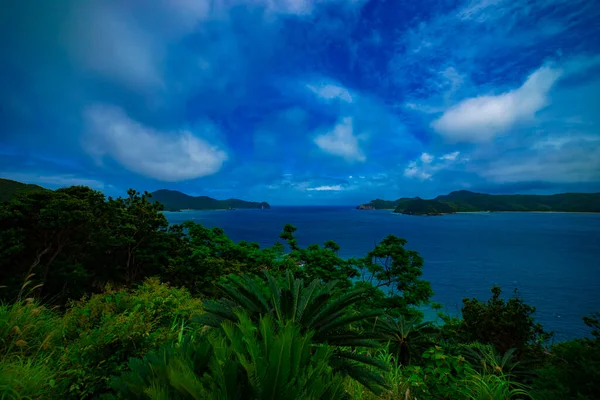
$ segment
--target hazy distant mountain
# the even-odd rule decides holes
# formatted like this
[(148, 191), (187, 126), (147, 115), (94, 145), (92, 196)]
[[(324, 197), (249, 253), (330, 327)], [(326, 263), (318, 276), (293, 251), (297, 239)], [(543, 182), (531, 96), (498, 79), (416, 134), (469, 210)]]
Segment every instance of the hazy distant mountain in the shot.
[(252, 202), (236, 199), (219, 200), (205, 196), (194, 197), (178, 191), (162, 189), (152, 193), (152, 200), (161, 203), (166, 211), (177, 211), (186, 209), (199, 210), (239, 209), (269, 209), (270, 205), (265, 202)]
[(418, 215), (437, 215), (456, 212), (497, 211), (549, 211), (572, 212), (600, 212), (600, 193), (567, 193), (551, 195), (492, 195), (461, 190), (452, 192), (447, 195), (442, 195), (430, 200), (426, 200), (419, 198), (403, 198), (395, 201), (375, 200), (357, 207), (361, 209), (393, 209), (399, 213)]
[(21, 193), (26, 193), (43, 190), (48, 190), (40, 186), (32, 184), (27, 184), (11, 180), (5, 179), (0, 178), (0, 203), (10, 201), (16, 194)]

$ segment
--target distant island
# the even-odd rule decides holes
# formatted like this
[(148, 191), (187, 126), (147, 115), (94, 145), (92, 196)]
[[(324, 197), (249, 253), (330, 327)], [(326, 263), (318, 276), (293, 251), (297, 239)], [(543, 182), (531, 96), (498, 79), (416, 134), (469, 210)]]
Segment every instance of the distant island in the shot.
[[(265, 202), (252, 202), (236, 199), (219, 200), (205, 196), (193, 197), (178, 191), (162, 189), (151, 193), (151, 201), (161, 203), (165, 211), (198, 210), (224, 210), (247, 209), (271, 209), (270, 205)], [(39, 191), (50, 190), (37, 185), (24, 183), (12, 180), (0, 178), (0, 203), (7, 202), (18, 194)]]
[(244, 209), (269, 209), (270, 205), (265, 202), (252, 202), (236, 199), (219, 200), (206, 196), (202, 196), (194, 197), (178, 191), (163, 189), (151, 193), (152, 197), (152, 201), (161, 203), (166, 211), (197, 210), (221, 210)]
[(377, 199), (365, 204), (359, 205), (356, 209), (365, 210), (379, 210), (388, 209), (398, 213), (410, 215), (441, 215), (459, 212), (509, 211), (516, 212), (553, 212), (591, 212), (596, 213), (600, 212), (600, 193), (566, 193), (550, 195), (492, 195), (461, 190), (452, 192), (447, 195), (442, 195), (433, 199), (409, 198), (403, 198), (393, 201)]
[(11, 200), (15, 195), (22, 193), (32, 193), (30, 192), (48, 190), (40, 186), (32, 184), (27, 184), (20, 182), (12, 180), (0, 178), (0, 203), (7, 202)]

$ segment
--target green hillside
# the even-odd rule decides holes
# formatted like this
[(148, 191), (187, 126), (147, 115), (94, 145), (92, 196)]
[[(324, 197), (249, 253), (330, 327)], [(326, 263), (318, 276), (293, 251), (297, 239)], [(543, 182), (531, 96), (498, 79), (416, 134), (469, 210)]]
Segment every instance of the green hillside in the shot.
[(178, 191), (162, 189), (151, 193), (152, 195), (152, 201), (161, 203), (166, 211), (177, 211), (185, 209), (202, 210), (237, 209), (261, 209), (259, 208), (269, 209), (270, 205), (265, 202), (252, 202), (236, 199), (219, 200), (205, 196), (200, 196), (196, 197), (188, 195)]
[(457, 212), (502, 211), (530, 211), (579, 212), (600, 212), (600, 193), (567, 193), (551, 195), (492, 195), (461, 190), (452, 192), (447, 195), (442, 195), (430, 200), (418, 198), (403, 198), (393, 201), (389, 201), (377, 199), (356, 208), (369, 210), (380, 209), (394, 209), (394, 212), (412, 215), (438, 215)]
[(47, 189), (43, 188), (40, 186), (32, 184), (27, 184), (11, 180), (5, 179), (0, 178), (0, 203), (10, 201), (16, 194), (23, 193), (28, 193)]
[(394, 212), (410, 215), (440, 215), (457, 212), (456, 211), (455, 207), (451, 204), (435, 200), (426, 200), (419, 198), (407, 199), (400, 202)]
[(453, 204), (457, 211), (550, 211), (573, 212), (600, 212), (600, 193), (567, 193), (551, 195), (494, 195), (470, 192), (471, 191), (456, 191), (444, 196), (438, 196), (435, 200)]
[(356, 209), (371, 210), (392, 210), (396, 209), (401, 202), (408, 200), (413, 200), (410, 198), (401, 198), (396, 200), (390, 201), (386, 200), (378, 199), (373, 200), (368, 203), (359, 205)]

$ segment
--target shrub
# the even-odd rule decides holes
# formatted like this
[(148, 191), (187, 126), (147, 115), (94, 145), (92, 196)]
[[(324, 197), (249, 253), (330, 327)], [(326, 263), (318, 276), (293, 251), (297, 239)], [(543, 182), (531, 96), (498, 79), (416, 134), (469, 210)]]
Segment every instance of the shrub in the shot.
[(186, 290), (169, 287), (155, 279), (148, 279), (138, 289), (131, 291), (114, 291), (109, 289), (106, 293), (93, 296), (73, 304), (64, 317), (64, 339), (67, 344), (61, 358), (64, 378), (69, 382), (68, 389), (72, 396), (78, 398), (86, 398), (103, 393), (108, 389), (108, 382), (110, 377), (125, 370), (127, 360), (131, 357), (140, 357), (166, 341), (176, 339), (183, 327), (190, 324), (190, 317), (201, 310), (200, 301), (192, 298)]

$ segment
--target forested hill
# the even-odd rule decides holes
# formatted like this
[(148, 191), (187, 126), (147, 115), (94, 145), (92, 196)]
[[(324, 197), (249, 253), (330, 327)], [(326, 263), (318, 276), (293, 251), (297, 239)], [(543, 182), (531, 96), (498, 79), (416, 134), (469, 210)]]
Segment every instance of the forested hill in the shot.
[(11, 180), (0, 178), (0, 203), (8, 201), (12, 199), (16, 194), (23, 193), (30, 193), (35, 191), (46, 190), (40, 186), (32, 184), (27, 184)]
[(461, 190), (452, 192), (447, 195), (442, 195), (430, 200), (426, 200), (418, 198), (404, 198), (394, 201), (375, 200), (357, 207), (361, 209), (392, 209), (391, 205), (395, 205), (394, 210), (399, 213), (419, 215), (436, 215), (457, 212), (500, 211), (545, 211), (568, 212), (600, 212), (600, 193), (567, 193), (551, 195), (492, 195)]
[(253, 208), (260, 209), (269, 209), (270, 205), (265, 202), (252, 202), (236, 199), (219, 200), (205, 196), (200, 196), (196, 197), (188, 195), (178, 191), (162, 189), (151, 193), (152, 195), (152, 201), (161, 203), (164, 207), (165, 211), (177, 211), (186, 209), (199, 210), (239, 209), (249, 209)]

